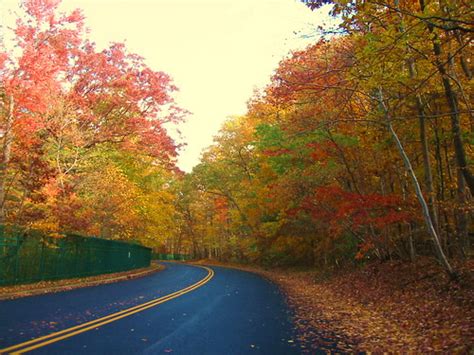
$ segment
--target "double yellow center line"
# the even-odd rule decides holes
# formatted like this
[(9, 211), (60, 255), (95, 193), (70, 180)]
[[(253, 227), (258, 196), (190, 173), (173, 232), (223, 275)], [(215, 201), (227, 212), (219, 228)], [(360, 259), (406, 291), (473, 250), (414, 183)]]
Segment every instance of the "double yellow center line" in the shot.
[(15, 354), (22, 354), (48, 345), (90, 330), (94, 329), (153, 307), (173, 299), (190, 292), (206, 284), (214, 275), (214, 271), (208, 267), (198, 266), (205, 269), (208, 273), (203, 279), (194, 284), (170, 294), (126, 309), (109, 315), (56, 332), (2, 349), (0, 349), (0, 354), (4, 354), (8, 353)]

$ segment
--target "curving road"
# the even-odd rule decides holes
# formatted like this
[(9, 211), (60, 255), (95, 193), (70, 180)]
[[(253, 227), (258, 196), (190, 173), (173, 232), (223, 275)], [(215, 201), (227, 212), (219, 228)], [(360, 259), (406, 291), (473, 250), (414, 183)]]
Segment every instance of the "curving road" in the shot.
[(0, 352), (25, 352), (51, 354), (259, 354), (292, 354), (299, 353), (291, 320), (291, 314), (281, 294), (275, 285), (255, 274), (219, 267), (206, 268), (167, 262), (165, 270), (142, 278), (110, 284), (73, 290), (54, 294), (30, 297), (0, 302)]

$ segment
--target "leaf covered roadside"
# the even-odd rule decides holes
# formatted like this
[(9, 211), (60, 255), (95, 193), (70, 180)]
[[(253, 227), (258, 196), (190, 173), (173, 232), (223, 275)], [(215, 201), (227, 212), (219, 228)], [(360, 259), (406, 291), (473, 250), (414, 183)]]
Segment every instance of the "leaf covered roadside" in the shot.
[(325, 278), (321, 272), (313, 271), (267, 270), (251, 267), (244, 267), (245, 270), (256, 272), (277, 283), (285, 292), (288, 302), (295, 312), (295, 323), (298, 329), (300, 342), (309, 354), (317, 349), (322, 350), (346, 352), (359, 351), (380, 352), (385, 351), (419, 353), (423, 352), (466, 353), (474, 349), (474, 285), (473, 278), (474, 262), (469, 262), (458, 266), (460, 273), (460, 280), (457, 284), (449, 281), (442, 268), (429, 259), (422, 259), (416, 263), (404, 263), (392, 261), (383, 263), (374, 263), (362, 269)]
[(79, 288), (111, 283), (145, 276), (164, 269), (164, 265), (153, 263), (150, 267), (131, 270), (122, 272), (105, 274), (81, 278), (75, 278), (51, 281), (43, 281), (34, 283), (0, 287), (0, 300), (11, 299), (30, 296), (65, 291)]

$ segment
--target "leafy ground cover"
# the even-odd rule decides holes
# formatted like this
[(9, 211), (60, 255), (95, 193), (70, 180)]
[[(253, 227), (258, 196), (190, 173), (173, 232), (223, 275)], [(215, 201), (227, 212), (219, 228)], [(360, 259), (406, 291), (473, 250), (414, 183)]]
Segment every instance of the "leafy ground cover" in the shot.
[(268, 270), (252, 267), (243, 267), (243, 269), (259, 273), (280, 285), (295, 313), (295, 322), (299, 331), (299, 340), (306, 351), (310, 353), (317, 349), (337, 349), (341, 351), (398, 352), (434, 352), (467, 353), (473, 350), (474, 338), (474, 287), (473, 278), (474, 262), (469, 262), (458, 266), (460, 273), (460, 280), (456, 283), (449, 280), (442, 268), (429, 259), (422, 259), (415, 263), (388, 262), (371, 264), (362, 269), (327, 277), (315, 271)]
[(154, 263), (150, 267), (137, 269), (116, 273), (103, 274), (84, 278), (75, 278), (51, 281), (43, 281), (35, 283), (0, 287), (0, 300), (7, 299), (11, 299), (28, 296), (57, 292), (78, 288), (98, 285), (121, 281), (128, 279), (132, 279), (145, 276), (164, 269), (164, 266), (159, 264)]

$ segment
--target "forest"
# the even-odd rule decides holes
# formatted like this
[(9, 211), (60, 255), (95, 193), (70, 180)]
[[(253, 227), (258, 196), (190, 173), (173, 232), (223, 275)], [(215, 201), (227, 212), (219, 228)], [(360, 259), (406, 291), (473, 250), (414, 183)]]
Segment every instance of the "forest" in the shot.
[[(201, 163), (182, 180), (182, 197), (178, 203), (185, 223), (184, 236), (191, 241), (194, 253), (213, 258), (243, 260), (270, 265), (307, 265), (336, 268), (346, 265), (362, 264), (370, 260), (415, 260), (419, 255), (436, 257), (453, 278), (456, 274), (450, 260), (462, 260), (471, 256), (473, 232), (472, 216), (474, 211), (472, 196), (474, 190), (472, 84), (472, 8), (464, 1), (421, 1), (334, 1), (333, 14), (343, 19), (339, 33), (321, 40), (281, 61), (268, 86), (249, 100), (247, 115), (230, 119), (215, 138), (214, 144), (203, 154)], [(317, 7), (323, 2), (308, 2), (308, 7)]]
[[(168, 74), (150, 69), (139, 55), (128, 52), (124, 44), (116, 43), (101, 51), (87, 38), (82, 12), (62, 14), (57, 11), (59, 1), (24, 0), (25, 15), (19, 18), (13, 31), (14, 49), (0, 48), (0, 223), (43, 231), (60, 239), (64, 232), (138, 242), (161, 252), (188, 254), (194, 257), (272, 266), (304, 266), (335, 269), (363, 265), (373, 260), (415, 261), (419, 256), (435, 258), (452, 278), (456, 278), (456, 263), (471, 258), (474, 233), (474, 136), (472, 64), (472, 4), (464, 0), (333, 0), (332, 15), (341, 18), (341, 26), (332, 33), (326, 33), (304, 50), (293, 52), (280, 62), (267, 86), (249, 98), (247, 114), (228, 119), (191, 173), (181, 172), (175, 163), (180, 147), (168, 134), (165, 126), (185, 120), (188, 112), (174, 102), (175, 85)], [(312, 10), (328, 1), (305, 1)]]

